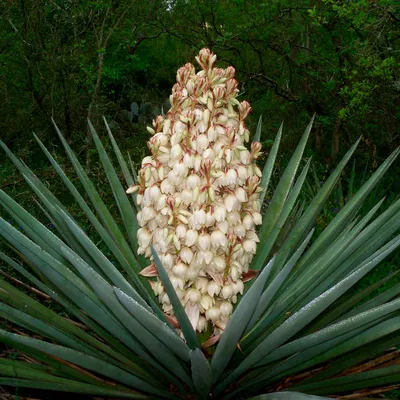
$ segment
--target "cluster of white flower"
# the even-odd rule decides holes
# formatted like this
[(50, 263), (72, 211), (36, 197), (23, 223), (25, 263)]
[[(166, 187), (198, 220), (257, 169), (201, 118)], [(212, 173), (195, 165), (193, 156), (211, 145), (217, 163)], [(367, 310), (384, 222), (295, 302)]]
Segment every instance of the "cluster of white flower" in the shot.
[[(213, 67), (217, 57), (207, 49), (202, 49), (196, 59), (203, 69), (196, 74), (194, 66), (188, 63), (177, 71), (177, 82), (174, 86), (170, 98), (171, 107), (165, 117), (158, 116), (147, 130), (153, 135), (148, 144), (152, 155), (144, 158), (138, 176), (138, 185), (130, 187), (127, 192), (138, 191), (137, 201), (141, 208), (137, 216), (140, 227), (138, 233), (139, 253), (151, 258), (151, 243), (158, 254), (164, 266), (194, 328), (198, 331), (205, 331), (209, 320), (217, 330), (223, 330), (231, 314), (238, 295), (243, 293), (243, 274), (247, 272), (258, 241), (255, 225), (261, 224), (259, 196), (259, 184), (261, 173), (255, 162), (261, 151), (261, 144), (253, 141), (250, 152), (242, 144), (250, 139), (244, 121), (251, 109), (247, 101), (240, 102), (236, 99), (238, 91), (233, 66), (226, 69)], [(157, 280), (152, 286), (166, 313), (172, 316), (174, 312), (161, 282)]]

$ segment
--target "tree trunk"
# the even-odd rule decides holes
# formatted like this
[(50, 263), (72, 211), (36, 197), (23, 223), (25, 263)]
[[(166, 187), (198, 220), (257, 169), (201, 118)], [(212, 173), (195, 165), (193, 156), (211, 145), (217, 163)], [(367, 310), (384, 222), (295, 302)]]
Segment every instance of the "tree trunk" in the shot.
[(342, 120), (337, 117), (336, 119), (332, 137), (331, 158), (331, 162), (335, 161), (339, 153), (340, 145), (340, 136), (341, 132)]

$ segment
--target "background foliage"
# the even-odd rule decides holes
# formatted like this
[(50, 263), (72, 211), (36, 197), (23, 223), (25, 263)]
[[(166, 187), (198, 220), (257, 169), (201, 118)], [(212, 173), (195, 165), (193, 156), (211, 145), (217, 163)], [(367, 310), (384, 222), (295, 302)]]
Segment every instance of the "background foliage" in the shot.
[(0, 39), (0, 88), (2, 115), (0, 130), (2, 139), (21, 148), (30, 144), (32, 129), (47, 141), (58, 143), (49, 119), (53, 116), (70, 142), (84, 146), (87, 132), (86, 118), (90, 117), (98, 127), (104, 114), (114, 122), (120, 140), (131, 140), (143, 132), (143, 124), (132, 124), (127, 117), (132, 102), (147, 104), (145, 115), (147, 123), (166, 101), (175, 78), (175, 70), (185, 62), (192, 59), (199, 49), (206, 46), (212, 49), (224, 63), (235, 65), (243, 98), (250, 99), (253, 107), (253, 125), (262, 112), (264, 116), (264, 140), (272, 138), (282, 120), (286, 123), (286, 148), (291, 149), (298, 140), (298, 126), (305, 126), (314, 112), (318, 115), (313, 141), (314, 152), (328, 165), (362, 133), (364, 140), (361, 167), (368, 159), (383, 158), (400, 143), (399, 129), (400, 69), (400, 7), (395, 0), (356, 0), (351, 2), (340, 0), (271, 0), (262, 2), (250, 0), (150, 0), (145, 2), (128, 0), (110, 1), (21, 0), (1, 2)]

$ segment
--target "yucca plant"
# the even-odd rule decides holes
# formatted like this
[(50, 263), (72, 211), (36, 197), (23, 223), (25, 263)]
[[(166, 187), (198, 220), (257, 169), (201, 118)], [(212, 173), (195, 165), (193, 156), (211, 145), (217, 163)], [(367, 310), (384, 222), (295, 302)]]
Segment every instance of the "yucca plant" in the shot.
[(261, 172), (255, 161), (260, 154), (260, 122), (249, 152), (243, 144), (251, 136), (243, 123), (250, 109), (247, 102), (238, 103), (234, 68), (214, 69), (215, 55), (203, 48), (197, 59), (202, 69), (198, 74), (189, 63), (179, 71), (167, 115), (158, 117), (149, 131), (153, 136), (148, 145), (152, 155), (145, 158), (137, 176), (131, 162), (126, 161), (105, 121), (120, 172), (116, 171), (92, 124), (88, 123), (120, 214), (113, 216), (60, 131), (55, 127), (85, 191), (81, 194), (37, 136), (35, 138), (101, 240), (96, 245), (61, 202), (37, 176), (2, 143), (0, 144), (38, 198), (39, 207), (56, 229), (56, 235), (1, 190), (0, 202), (20, 229), (0, 218), (0, 235), (22, 262), (0, 252), (1, 259), (33, 285), (37, 291), (65, 308), (69, 318), (64, 317), (6, 281), (0, 278), (0, 316), (9, 322), (0, 331), (0, 341), (22, 356), (0, 360), (0, 385), (62, 391), (117, 398), (204, 399), (315, 399), (327, 396), (356, 398), (399, 384), (400, 372), (398, 353), (400, 321), (399, 283), (375, 296), (375, 290), (391, 279), (392, 275), (358, 292), (353, 287), (399, 245), (400, 200), (378, 213), (384, 198), (365, 215), (358, 215), (361, 205), (399, 154), (397, 149), (350, 199), (318, 237), (313, 237), (314, 223), (359, 142), (354, 144), (308, 205), (299, 201), (310, 164), (309, 159), (298, 175), (306, 143), (312, 127), (311, 121), (272, 195), (262, 219), (260, 213), (269, 186), (282, 133), (281, 126)]

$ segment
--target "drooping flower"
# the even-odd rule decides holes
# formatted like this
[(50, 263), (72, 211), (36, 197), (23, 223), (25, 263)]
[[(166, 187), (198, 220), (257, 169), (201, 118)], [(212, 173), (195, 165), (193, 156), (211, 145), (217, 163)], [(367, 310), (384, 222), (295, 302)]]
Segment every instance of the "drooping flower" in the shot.
[[(170, 98), (171, 107), (165, 117), (159, 115), (148, 130), (153, 136), (147, 144), (152, 155), (144, 158), (138, 176), (138, 185), (130, 188), (128, 192), (138, 191), (137, 201), (141, 209), (137, 216), (140, 227), (138, 233), (139, 253), (151, 258), (150, 244), (154, 246), (188, 315), (193, 327), (199, 331), (207, 330), (207, 320), (214, 325), (216, 331), (225, 327), (232, 313), (238, 295), (243, 293), (242, 275), (247, 272), (258, 242), (255, 226), (261, 224), (260, 204), (258, 200), (261, 172), (255, 163), (261, 152), (261, 145), (253, 142), (250, 152), (243, 144), (249, 140), (249, 132), (244, 122), (251, 109), (248, 102), (237, 100), (238, 89), (233, 66), (225, 69), (213, 67), (217, 57), (207, 49), (202, 49), (196, 59), (202, 69), (196, 73), (194, 66), (188, 63), (177, 71), (177, 83), (173, 86)], [(158, 280), (152, 284), (153, 289), (167, 314), (173, 315), (172, 306), (161, 284)]]

